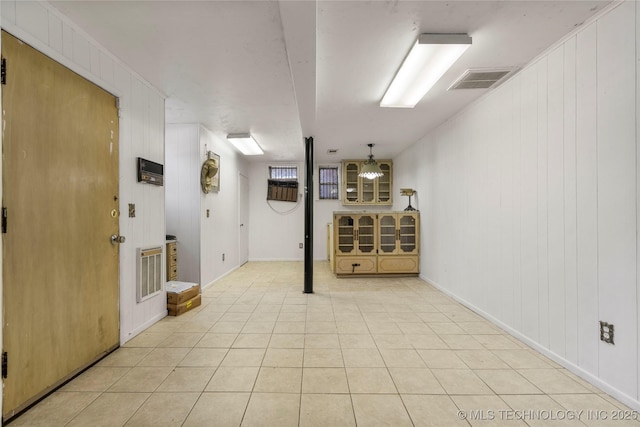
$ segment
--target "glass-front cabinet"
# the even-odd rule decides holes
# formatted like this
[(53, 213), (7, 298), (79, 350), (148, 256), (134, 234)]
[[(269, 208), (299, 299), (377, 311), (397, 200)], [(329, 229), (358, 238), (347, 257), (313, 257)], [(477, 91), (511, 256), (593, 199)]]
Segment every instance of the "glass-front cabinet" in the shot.
[(375, 255), (377, 235), (376, 230), (376, 214), (338, 214), (334, 216), (334, 224), (335, 234), (334, 239), (336, 247), (336, 255)]
[(384, 174), (383, 176), (373, 180), (362, 178), (358, 176), (365, 161), (359, 160), (347, 160), (342, 162), (343, 183), (342, 188), (342, 203), (345, 205), (392, 205), (392, 162), (388, 160), (377, 161)]
[(335, 273), (339, 275), (358, 274), (388, 274), (401, 273), (406, 274), (419, 272), (419, 211), (406, 212), (334, 212), (334, 250), (333, 265)]
[(377, 188), (378, 200), (379, 204), (391, 204), (392, 200), (392, 190), (391, 186), (392, 178), (392, 169), (391, 162), (379, 162), (380, 167), (384, 174), (383, 176), (377, 179)]
[(334, 227), (335, 233), (334, 240), (334, 244), (336, 248), (336, 253), (342, 255), (355, 254), (355, 224), (353, 216), (346, 215), (334, 217)]
[(402, 213), (381, 213), (378, 218), (379, 226), (379, 255), (385, 255), (405, 254), (403, 255), (417, 254), (418, 248), (418, 212), (404, 212)]
[(379, 250), (380, 254), (387, 254), (389, 255), (397, 253), (397, 241), (396, 236), (397, 222), (397, 218), (395, 214), (379, 214)]
[(358, 228), (356, 234), (357, 246), (358, 250), (357, 253), (370, 255), (376, 253), (376, 238), (375, 215), (367, 214), (363, 214), (358, 217)]
[(334, 214), (334, 255), (333, 259), (334, 271), (338, 274), (370, 274), (376, 272), (377, 264), (377, 219), (375, 213), (353, 213), (343, 212)]
[(360, 170), (360, 162), (349, 162), (347, 163), (343, 163), (343, 201), (345, 204), (358, 203), (359, 192), (358, 190), (360, 186), (359, 181), (360, 179), (358, 175)]

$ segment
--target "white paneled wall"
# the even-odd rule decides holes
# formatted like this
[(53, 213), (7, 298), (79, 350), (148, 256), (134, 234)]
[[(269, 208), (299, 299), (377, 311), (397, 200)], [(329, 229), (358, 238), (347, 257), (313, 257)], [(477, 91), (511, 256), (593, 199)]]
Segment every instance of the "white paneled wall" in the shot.
[[(298, 203), (275, 201), (267, 201), (267, 190), (268, 168), (270, 164), (277, 167), (278, 163), (252, 163), (250, 173), (248, 174), (250, 185), (250, 219), (251, 227), (249, 233), (249, 261), (298, 260), (304, 260), (304, 249), (299, 249), (299, 243), (304, 243), (304, 184), (305, 180), (304, 163), (287, 163), (286, 166), (298, 166)], [(324, 239), (325, 233), (320, 236), (315, 235), (314, 239)], [(314, 218), (314, 222), (319, 221), (318, 217)]]
[(200, 284), (200, 237), (201, 233), (200, 214), (200, 170), (203, 153), (200, 149), (199, 138), (199, 125), (166, 125), (166, 158), (165, 163), (166, 185), (166, 233), (177, 236), (178, 268), (177, 276), (179, 281), (192, 282)]
[[(205, 286), (212, 283), (240, 266), (239, 256), (240, 246), (239, 242), (240, 230), (239, 197), (239, 173), (247, 175), (249, 166), (245, 157), (233, 148), (226, 140), (224, 131), (216, 134), (200, 126), (200, 133), (201, 165), (205, 158), (204, 153), (208, 150), (213, 151), (220, 156), (220, 192), (206, 195), (200, 191), (201, 203), (201, 280)], [(253, 227), (251, 220), (245, 225), (250, 231)], [(207, 208), (210, 212), (210, 216), (206, 217)]]
[[(178, 280), (198, 283), (206, 287), (239, 266), (239, 214), (238, 173), (247, 174), (247, 161), (224, 140), (199, 124), (169, 124), (166, 128), (166, 172), (167, 176), (166, 197), (166, 215), (167, 233), (176, 235), (178, 240)], [(220, 191), (203, 194), (200, 184), (200, 173), (201, 167), (206, 158), (207, 151), (212, 151), (220, 156)], [(246, 225), (250, 230), (252, 224)]]
[[(163, 245), (165, 232), (164, 209), (164, 188), (137, 183), (136, 158), (140, 156), (159, 163), (164, 162), (164, 97), (140, 77), (125, 66), (49, 4), (42, 2), (2, 0), (1, 16), (2, 28), (79, 74), (118, 97), (120, 102), (120, 134), (119, 142), (120, 164), (120, 233), (126, 237), (126, 242), (120, 246), (120, 342), (124, 343), (153, 323), (166, 315), (166, 301), (163, 294), (140, 303), (136, 303), (136, 248)], [(128, 203), (136, 204), (136, 218), (128, 218)]]
[[(522, 70), (519, 74), (435, 130), (395, 159), (396, 183), (417, 189), (423, 225), (421, 267), (423, 277), (498, 323), (625, 402), (638, 408), (639, 342), (638, 242), (637, 233), (639, 205), (637, 124), (639, 112), (636, 21), (640, 14), (634, 1), (622, 3), (559, 44)], [(615, 346), (599, 341), (599, 319), (615, 325)]]

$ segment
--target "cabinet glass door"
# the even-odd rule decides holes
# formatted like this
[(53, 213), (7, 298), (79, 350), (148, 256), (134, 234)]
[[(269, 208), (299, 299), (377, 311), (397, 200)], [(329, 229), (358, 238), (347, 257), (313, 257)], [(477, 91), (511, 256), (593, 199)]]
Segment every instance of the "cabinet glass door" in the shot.
[(378, 201), (382, 203), (389, 202), (391, 199), (391, 174), (390, 165), (387, 163), (380, 163), (379, 165), (384, 174), (384, 175), (378, 178)]
[(380, 243), (379, 248), (379, 253), (386, 254), (392, 254), (396, 252), (396, 217), (393, 215), (379, 215), (379, 239)]
[(365, 178), (361, 178), (362, 188), (362, 201), (365, 203), (370, 203), (375, 201), (374, 193), (375, 195), (374, 188), (375, 180)]
[(358, 164), (354, 163), (348, 163), (345, 167), (345, 186), (346, 192), (345, 197), (346, 201), (351, 202), (358, 202), (358, 180), (359, 168)]
[(337, 219), (338, 224), (337, 233), (337, 247), (338, 253), (343, 254), (353, 254), (355, 251), (354, 233), (355, 227), (354, 218), (350, 216), (342, 216)]
[(400, 214), (399, 223), (399, 231), (400, 249), (402, 253), (414, 253), (417, 248), (417, 235), (416, 220), (415, 216), (411, 215)]
[(358, 228), (357, 232), (358, 248), (358, 252), (362, 254), (370, 254), (375, 253), (375, 230), (374, 217), (370, 215), (363, 215), (358, 218)]

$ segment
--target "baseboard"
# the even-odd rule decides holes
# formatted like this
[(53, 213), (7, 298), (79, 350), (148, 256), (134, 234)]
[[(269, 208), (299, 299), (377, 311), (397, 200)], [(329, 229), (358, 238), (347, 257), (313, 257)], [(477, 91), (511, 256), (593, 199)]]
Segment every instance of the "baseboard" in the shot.
[(120, 336), (120, 344), (121, 346), (132, 339), (139, 334), (150, 327), (154, 324), (162, 319), (167, 316), (167, 309), (150, 319), (130, 332), (125, 336)]
[(452, 293), (445, 288), (434, 281), (421, 274), (419, 277), (445, 294), (486, 319), (529, 346), (596, 387), (633, 409), (640, 411), (640, 402), (634, 398), (605, 382), (598, 377), (553, 352), (499, 320), (474, 305)]
[(225, 277), (239, 268), (243, 265), (242, 263), (242, 265), (238, 265), (229, 270), (205, 285), (201, 286), (201, 290), (204, 290), (212, 286), (218, 281)]

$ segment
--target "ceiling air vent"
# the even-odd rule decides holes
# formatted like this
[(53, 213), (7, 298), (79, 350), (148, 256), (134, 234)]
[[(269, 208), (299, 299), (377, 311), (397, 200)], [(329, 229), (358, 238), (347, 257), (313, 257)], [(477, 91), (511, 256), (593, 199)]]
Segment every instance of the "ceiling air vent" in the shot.
[(338, 150), (339, 149), (328, 149), (326, 154), (333, 155), (337, 154)]
[(500, 69), (469, 69), (448, 88), (448, 90), (469, 89), (486, 89), (496, 85), (497, 83), (505, 80), (507, 76), (514, 72), (516, 68), (504, 68)]

